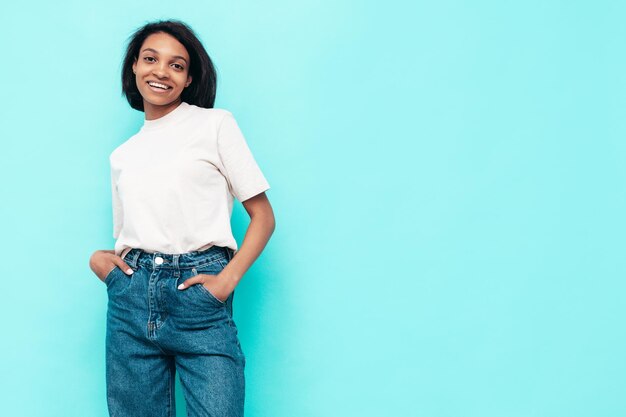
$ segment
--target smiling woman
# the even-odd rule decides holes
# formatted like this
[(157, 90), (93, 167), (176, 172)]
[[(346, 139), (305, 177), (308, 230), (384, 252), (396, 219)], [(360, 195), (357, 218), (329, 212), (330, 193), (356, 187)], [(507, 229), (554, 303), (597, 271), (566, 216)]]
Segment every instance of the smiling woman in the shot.
[[(265, 193), (270, 188), (231, 112), (215, 108), (216, 76), (212, 61), (191, 29), (182, 22), (169, 20), (151, 23), (138, 30), (130, 39), (122, 71), (122, 89), (131, 107), (145, 113), (144, 124), (138, 132), (116, 148), (110, 155), (113, 210), (113, 236), (116, 240), (114, 250), (95, 251), (90, 260), (90, 267), (107, 288), (106, 366), (107, 400), (110, 416), (170, 416), (175, 408), (174, 388), (175, 374), (179, 373), (189, 415), (235, 417), (243, 416), (245, 383), (244, 378), (245, 357), (238, 339), (237, 327), (233, 319), (233, 300), (235, 287), (266, 245), (275, 227), (273, 212)], [(230, 226), (234, 197), (241, 202), (252, 219), (239, 251)]]
[[(186, 48), (177, 39), (166, 33), (156, 33), (147, 37), (143, 44), (142, 49), (137, 60), (132, 65), (133, 72), (136, 76), (136, 85), (144, 100), (144, 109), (147, 120), (159, 118), (177, 106), (181, 101), (180, 97), (184, 89), (190, 85), (193, 78), (187, 70), (189, 58)], [(164, 101), (171, 101), (170, 105), (164, 106)], [(171, 97), (178, 98), (172, 101)]]
[[(122, 72), (122, 90), (133, 109), (144, 111), (144, 104), (154, 107), (173, 100), (186, 102), (205, 108), (210, 108), (214, 106), (216, 91), (216, 72), (212, 61), (201, 42), (190, 28), (181, 22), (172, 20), (145, 25), (133, 34), (127, 46)], [(151, 80), (172, 88), (166, 90), (155, 90), (148, 85)]]

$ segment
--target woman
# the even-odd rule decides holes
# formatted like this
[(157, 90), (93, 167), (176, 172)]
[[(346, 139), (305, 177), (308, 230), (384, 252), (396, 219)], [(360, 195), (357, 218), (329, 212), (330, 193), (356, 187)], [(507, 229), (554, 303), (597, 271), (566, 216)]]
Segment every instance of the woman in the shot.
[[(178, 371), (190, 416), (242, 416), (244, 407), (244, 376), (245, 358), (240, 346), (232, 309), (234, 289), (264, 248), (275, 228), (273, 211), (265, 193), (269, 185), (258, 166), (232, 114), (226, 110), (213, 108), (216, 89), (215, 69), (206, 51), (191, 29), (178, 20), (152, 22), (137, 30), (130, 39), (122, 69), (123, 91), (132, 108), (145, 112), (145, 120), (140, 130), (110, 154), (113, 206), (113, 236), (117, 239), (114, 250), (97, 250), (90, 258), (90, 268), (107, 285), (108, 301), (106, 339), (106, 378), (109, 415), (119, 417), (167, 417), (175, 415), (174, 386)], [(239, 251), (230, 226), (233, 198), (240, 200), (252, 219)]]

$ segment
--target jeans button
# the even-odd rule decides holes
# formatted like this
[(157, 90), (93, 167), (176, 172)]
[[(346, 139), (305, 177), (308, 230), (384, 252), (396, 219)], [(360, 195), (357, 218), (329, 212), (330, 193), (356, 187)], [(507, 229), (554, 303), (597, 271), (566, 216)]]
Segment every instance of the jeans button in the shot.
[(158, 256), (155, 258), (155, 262), (157, 265), (161, 265), (164, 261), (162, 257)]

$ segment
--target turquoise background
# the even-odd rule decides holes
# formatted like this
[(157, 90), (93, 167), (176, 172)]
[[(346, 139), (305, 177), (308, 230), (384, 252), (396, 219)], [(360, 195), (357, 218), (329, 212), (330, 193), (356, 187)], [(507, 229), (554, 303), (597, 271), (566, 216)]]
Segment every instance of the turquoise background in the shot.
[[(267, 248), (236, 289), (235, 316), (247, 361), (246, 415), (279, 417), (390, 416), (474, 417), (531, 416), (626, 416), (625, 254), (626, 104), (626, 3), (615, 1), (439, 1), (435, 2), (291, 1), (104, 2), (11, 2), (0, 13), (2, 44), (0, 123), (2, 248), (0, 373), (2, 416), (107, 416), (104, 365), (106, 288), (87, 267), (92, 251), (113, 247), (108, 155), (142, 125), (143, 113), (132, 110), (121, 96), (119, 74), (126, 39), (134, 29), (155, 18), (178, 18), (188, 22), (201, 38), (219, 70), (217, 106), (233, 112), (272, 188), (268, 192), (278, 224)], [(239, 202), (233, 213), (233, 230), (240, 244), (249, 219)], [(185, 415), (181, 387), (177, 385), (178, 415)]]

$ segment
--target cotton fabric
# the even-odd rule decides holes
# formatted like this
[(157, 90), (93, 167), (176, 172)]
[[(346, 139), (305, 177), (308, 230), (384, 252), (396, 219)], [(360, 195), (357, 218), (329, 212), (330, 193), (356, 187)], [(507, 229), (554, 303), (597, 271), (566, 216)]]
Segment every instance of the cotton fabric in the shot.
[(236, 252), (238, 248), (232, 233), (230, 222), (234, 198), (242, 202), (269, 189), (270, 185), (258, 165), (232, 113), (228, 110), (216, 108), (208, 109), (183, 102), (173, 110), (159, 119), (145, 120), (140, 130), (110, 153), (113, 217), (113, 236), (116, 240), (115, 253), (123, 257), (132, 248), (139, 248), (147, 252), (178, 254), (203, 250), (215, 245), (230, 248)]

